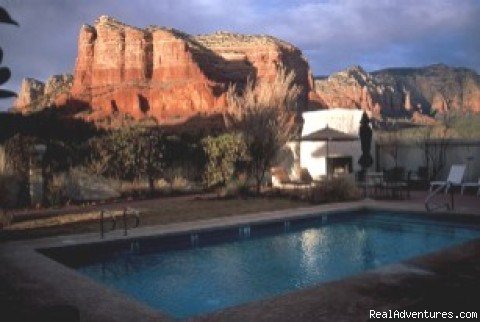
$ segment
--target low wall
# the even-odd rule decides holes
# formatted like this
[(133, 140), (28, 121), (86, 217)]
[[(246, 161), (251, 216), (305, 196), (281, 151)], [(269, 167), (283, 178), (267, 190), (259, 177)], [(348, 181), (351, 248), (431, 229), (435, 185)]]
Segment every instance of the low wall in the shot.
[[(449, 140), (448, 142), (432, 141), (425, 143), (399, 143), (395, 144), (389, 143), (376, 143), (376, 161), (375, 166), (377, 170), (389, 169), (396, 165), (404, 168), (408, 171), (417, 171), (419, 167), (427, 167), (427, 162), (425, 154), (427, 148), (431, 151), (438, 151), (442, 148), (440, 144), (444, 144), (445, 154), (445, 164), (437, 176), (438, 179), (445, 179), (448, 175), (450, 168), (452, 164), (466, 164), (467, 166), (464, 181), (477, 181), (480, 176), (480, 141), (454, 140)], [(428, 165), (431, 170), (431, 164)]]

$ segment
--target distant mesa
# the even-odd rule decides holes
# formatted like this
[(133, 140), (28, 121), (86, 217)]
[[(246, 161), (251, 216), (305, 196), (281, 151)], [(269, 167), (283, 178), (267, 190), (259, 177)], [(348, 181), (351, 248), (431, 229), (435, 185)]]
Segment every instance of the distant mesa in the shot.
[(144, 28), (133, 27), (107, 16), (100, 16), (92, 26), (86, 24), (80, 29), (76, 65), (73, 75), (54, 76), (45, 83), (30, 79), (24, 79), (14, 110), (24, 113), (52, 106), (71, 111), (84, 110), (81, 117), (97, 121), (116, 115), (122, 115), (137, 120), (147, 118), (163, 123), (177, 122), (197, 116), (206, 117), (226, 112), (226, 90), (231, 83), (242, 85), (249, 78), (259, 81), (269, 81), (275, 78), (279, 66), (296, 72), (295, 83), (302, 88), (298, 106), (301, 110), (339, 107), (365, 109), (379, 116), (405, 116), (421, 120), (433, 110), (440, 111), (462, 108), (480, 112), (480, 82), (478, 74), (471, 70), (438, 64), (420, 68), (392, 68), (369, 73), (358, 65), (326, 77), (313, 79), (308, 63), (298, 48), (287, 42), (267, 35), (245, 35), (221, 31), (212, 34), (193, 36), (175, 29), (155, 26)]
[(357, 108), (371, 111), (375, 114), (385, 116), (406, 116), (421, 119), (420, 115), (430, 115), (432, 110), (442, 112), (451, 109), (461, 109), (480, 112), (480, 77), (475, 71), (464, 68), (455, 68), (442, 64), (436, 64), (420, 68), (391, 68), (368, 73), (359, 66), (354, 66), (335, 74), (315, 80), (314, 90), (318, 100), (318, 104), (324, 108), (338, 107)]
[(18, 97), (15, 103), (15, 109), (28, 111), (30, 112), (39, 110), (45, 107), (53, 106), (59, 102), (62, 96), (68, 96), (73, 83), (73, 76), (69, 74), (64, 74), (62, 75), (53, 75), (44, 83), (38, 80), (31, 78), (27, 78), (23, 79), (20, 90), (18, 94)]

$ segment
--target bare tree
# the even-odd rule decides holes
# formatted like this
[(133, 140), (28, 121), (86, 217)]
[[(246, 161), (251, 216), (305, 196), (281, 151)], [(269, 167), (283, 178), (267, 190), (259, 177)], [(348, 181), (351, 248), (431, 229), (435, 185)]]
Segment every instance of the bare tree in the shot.
[(394, 162), (395, 169), (398, 165), (399, 150), (401, 143), (401, 133), (400, 133), (396, 122), (394, 122), (391, 127), (385, 130), (381, 136), (380, 134), (377, 140), (386, 151), (392, 158)]
[(419, 143), (423, 151), (429, 178), (432, 179), (436, 179), (441, 171), (443, 170), (446, 164), (448, 143), (452, 136), (452, 129), (454, 125), (457, 114), (455, 111), (452, 110), (442, 113), (437, 116), (438, 126), (429, 126), (423, 130), (423, 134)]
[(261, 81), (256, 84), (249, 78), (245, 88), (240, 94), (236, 86), (230, 86), (227, 94), (228, 110), (226, 117), (227, 125), (238, 131), (243, 135), (249, 156), (250, 171), (256, 182), (256, 189), (259, 194), (265, 176), (265, 172), (270, 168), (277, 154), (290, 138), (294, 128), (298, 97), (300, 90), (299, 86), (294, 84), (295, 74), (292, 70), (288, 74), (284, 68), (279, 68), (274, 81)]

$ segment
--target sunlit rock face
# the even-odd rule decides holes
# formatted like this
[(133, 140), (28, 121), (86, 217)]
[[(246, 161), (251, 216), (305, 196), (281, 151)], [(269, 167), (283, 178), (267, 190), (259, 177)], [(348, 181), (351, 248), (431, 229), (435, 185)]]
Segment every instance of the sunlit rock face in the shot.
[(356, 108), (370, 111), (374, 114), (388, 116), (412, 116), (422, 114), (430, 114), (432, 110), (442, 112), (453, 109), (462, 109), (476, 112), (480, 111), (480, 77), (474, 71), (463, 68), (454, 68), (443, 65), (433, 65), (422, 68), (394, 68), (368, 73), (359, 66), (352, 67), (323, 79), (315, 79), (315, 88), (313, 100), (318, 102), (321, 107), (326, 108), (340, 107), (345, 108)]
[(18, 93), (18, 97), (14, 104), (16, 109), (22, 109), (30, 106), (38, 99), (43, 96), (45, 88), (45, 84), (38, 80), (31, 78), (25, 78), (22, 82), (20, 90)]
[(253, 36), (219, 32), (210, 35), (192, 36), (176, 30), (154, 26), (142, 29), (126, 25), (110, 17), (101, 16), (93, 26), (84, 25), (80, 32), (78, 43), (78, 53), (74, 75), (74, 82), (67, 105), (76, 105), (86, 107), (92, 110), (94, 118), (117, 112), (129, 114), (135, 118), (150, 116), (160, 121), (192, 116), (199, 114), (206, 115), (225, 111), (226, 99), (226, 91), (230, 83), (244, 83), (249, 77), (258, 81), (274, 79), (280, 65), (296, 73), (295, 83), (303, 88), (299, 106), (306, 106), (308, 94), (313, 84), (308, 64), (298, 49), (292, 45), (269, 36)]
[(394, 106), (400, 105), (401, 101), (397, 97), (393, 97), (391, 89), (377, 83), (373, 77), (359, 66), (354, 66), (342, 71), (331, 75), (325, 79), (319, 79), (315, 80), (315, 92), (321, 105), (326, 108), (354, 108), (366, 110), (379, 114), (386, 108), (390, 109)]
[(23, 112), (35, 111), (51, 105), (75, 111), (86, 110), (82, 117), (96, 121), (107, 119), (112, 115), (137, 119), (150, 118), (160, 122), (179, 122), (195, 116), (208, 116), (225, 113), (226, 109), (226, 92), (230, 84), (237, 84), (239, 89), (250, 78), (256, 81), (270, 81), (274, 79), (280, 66), (295, 72), (295, 84), (302, 87), (298, 102), (299, 109), (349, 108), (366, 110), (375, 116), (401, 116), (424, 120), (435, 111), (458, 109), (480, 112), (480, 78), (476, 72), (462, 68), (454, 68), (443, 65), (433, 65), (422, 68), (392, 68), (369, 73), (359, 66), (354, 66), (324, 78), (313, 79), (307, 62), (298, 48), (284, 41), (266, 35), (244, 35), (221, 31), (212, 34), (192, 36), (174, 29), (155, 26), (144, 28), (133, 27), (106, 16), (100, 16), (93, 26), (85, 25), (81, 27), (78, 39), (78, 51), (73, 77), (69, 75), (56, 76), (44, 83), (31, 79), (24, 79), (14, 108)]
[(432, 110), (438, 111), (457, 110), (480, 112), (480, 77), (475, 71), (465, 68), (456, 68), (441, 64), (437, 64), (419, 68), (395, 68), (382, 70), (372, 73), (377, 82), (390, 86), (398, 91), (403, 91), (410, 94), (408, 98), (411, 106), (425, 112)]
[(73, 76), (69, 74), (63, 74), (61, 75), (53, 75), (44, 83), (38, 80), (31, 78), (25, 78), (22, 83), (18, 96), (14, 104), (14, 110), (21, 112), (29, 112), (56, 105), (59, 101), (63, 99), (62, 97), (68, 93), (72, 85), (73, 80)]

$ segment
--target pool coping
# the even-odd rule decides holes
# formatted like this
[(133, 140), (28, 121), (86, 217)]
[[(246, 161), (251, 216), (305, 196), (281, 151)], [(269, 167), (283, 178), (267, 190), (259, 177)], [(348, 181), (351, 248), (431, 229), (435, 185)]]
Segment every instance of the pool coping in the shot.
[[(144, 227), (130, 230), (128, 236), (123, 236), (121, 230), (106, 234), (104, 241), (99, 238), (100, 233), (51, 237), (38, 239), (9, 242), (0, 245), (0, 259), (3, 264), (0, 268), (0, 274), (14, 282), (35, 306), (41, 307), (62, 304), (68, 304), (77, 307), (80, 313), (81, 321), (129, 321), (133, 320), (152, 321), (169, 321), (175, 319), (158, 310), (153, 309), (119, 292), (102, 285), (39, 253), (37, 249), (95, 243), (106, 241), (116, 241), (143, 237), (191, 233), (265, 222), (280, 221), (343, 211), (374, 210), (406, 211), (405, 203), (380, 202), (371, 200), (364, 200), (355, 202), (332, 204), (227, 217), (165, 225)], [(257, 320), (284, 320), (294, 312), (294, 307), (300, 307), (299, 301), (310, 306), (332, 307), (332, 294), (337, 294), (336, 306), (340, 299), (358, 299), (358, 286), (369, 288), (365, 282), (385, 284), (411, 277), (417, 278), (422, 276), (427, 279), (431, 274), (432, 262), (450, 260), (454, 261), (460, 256), (477, 256), (477, 251), (480, 247), (480, 238), (472, 242), (402, 262), (385, 266), (337, 281), (323, 283), (268, 299), (252, 302), (204, 315), (192, 317), (186, 320), (218, 321), (249, 320), (253, 317)], [(434, 216), (471, 218), (480, 221), (480, 209), (470, 211), (466, 214), (448, 212), (430, 214)], [(380, 309), (386, 303), (376, 303), (367, 301), (362, 309), (357, 304), (356, 309), (350, 308), (349, 314), (339, 320), (358, 319), (358, 312), (368, 306)], [(426, 213), (420, 205), (410, 205), (408, 212)], [(325, 310), (325, 319), (332, 319), (328, 315)]]

